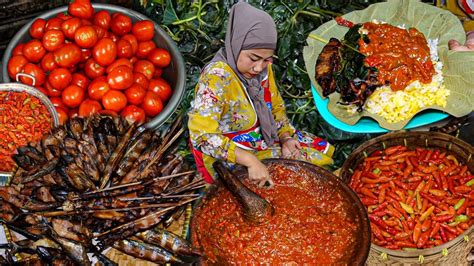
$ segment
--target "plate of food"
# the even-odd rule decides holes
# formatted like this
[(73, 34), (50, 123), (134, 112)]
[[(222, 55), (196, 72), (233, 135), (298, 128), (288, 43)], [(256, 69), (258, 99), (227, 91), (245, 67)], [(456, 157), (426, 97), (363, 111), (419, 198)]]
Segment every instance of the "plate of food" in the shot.
[[(457, 17), (449, 12), (418, 1), (389, 1), (382, 3), (374, 4), (363, 10), (349, 13), (342, 18), (327, 22), (309, 34), (304, 52), (304, 58), (307, 71), (313, 86), (313, 93), (318, 110), (330, 124), (344, 130), (355, 132), (381, 132), (389, 130), (397, 130), (434, 123), (450, 115), (458, 117), (468, 114), (474, 109), (474, 76), (471, 71), (474, 67), (474, 52), (457, 52), (448, 50), (448, 41), (452, 39), (465, 42), (465, 33)], [(325, 106), (323, 100), (329, 101)]]

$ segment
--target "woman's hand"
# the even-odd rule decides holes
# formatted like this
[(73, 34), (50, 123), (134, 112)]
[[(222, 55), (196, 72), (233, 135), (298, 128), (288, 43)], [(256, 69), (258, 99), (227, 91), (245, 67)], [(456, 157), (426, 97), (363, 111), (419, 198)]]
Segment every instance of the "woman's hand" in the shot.
[(252, 182), (257, 183), (259, 187), (265, 187), (269, 188), (273, 187), (274, 184), (270, 177), (267, 167), (261, 162), (257, 159), (252, 165), (248, 166), (248, 170), (249, 178)]
[(282, 140), (282, 145), (281, 143), (282, 150), (282, 154), (283, 158), (300, 159), (300, 154), (299, 149), (300, 151), (301, 147), (300, 143), (296, 140), (292, 138), (287, 138)]
[(456, 51), (474, 51), (474, 31), (469, 31), (471, 32), (466, 33), (466, 41), (464, 45), (461, 45), (458, 41), (454, 40), (450, 40), (448, 44), (450, 49)]
[(238, 147), (236, 147), (235, 151), (236, 159), (236, 163), (246, 166), (248, 170), (249, 178), (252, 182), (258, 183), (259, 187), (264, 187), (271, 188), (274, 184), (269, 174), (266, 166), (253, 154), (249, 152)]

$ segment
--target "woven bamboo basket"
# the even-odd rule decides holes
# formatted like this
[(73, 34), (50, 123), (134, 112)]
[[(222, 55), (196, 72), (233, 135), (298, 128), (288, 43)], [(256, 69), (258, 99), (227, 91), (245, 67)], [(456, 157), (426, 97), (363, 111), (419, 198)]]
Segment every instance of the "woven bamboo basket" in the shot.
[[(366, 142), (353, 151), (342, 167), (340, 175), (341, 179), (348, 184), (353, 172), (364, 159), (366, 157), (376, 150), (384, 149), (391, 146), (402, 145), (412, 148), (416, 147), (435, 148), (446, 151), (456, 156), (459, 161), (467, 165), (470, 171), (474, 173), (474, 147), (463, 141), (457, 138), (447, 134), (435, 132), (396, 132), (383, 135), (370, 140)], [(428, 249), (404, 251), (388, 249), (372, 244), (367, 261), (367, 265), (469, 265), (467, 258), (474, 246), (474, 226), (472, 226), (462, 234), (454, 239), (442, 245)]]

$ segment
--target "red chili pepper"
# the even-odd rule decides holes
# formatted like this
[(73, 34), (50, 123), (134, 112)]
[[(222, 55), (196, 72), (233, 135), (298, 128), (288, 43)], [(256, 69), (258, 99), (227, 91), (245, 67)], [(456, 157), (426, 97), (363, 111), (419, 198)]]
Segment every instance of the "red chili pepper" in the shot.
[(414, 243), (417, 243), (419, 238), (421, 234), (421, 224), (419, 223), (417, 223), (414, 228), (413, 231), (413, 237), (412, 239)]
[(441, 202), (439, 200), (434, 198), (423, 192), (420, 192), (420, 195), (425, 198), (430, 202), (436, 205), (437, 205)]
[(409, 248), (415, 248), (417, 247), (416, 244), (412, 243), (408, 241), (396, 241), (395, 244), (396, 245), (402, 248), (404, 247)]
[(428, 240), (429, 236), (429, 232), (422, 232), (420, 236), (417, 243), (417, 247), (420, 248), (424, 248), (424, 247)]
[(472, 191), (472, 188), (468, 186), (464, 185), (462, 185), (455, 187), (454, 190), (456, 193), (463, 194), (468, 193)]
[(361, 202), (366, 206), (374, 205), (378, 204), (378, 200), (376, 199), (365, 198), (361, 198)]
[(381, 231), (379, 227), (373, 223), (371, 223), (371, 227), (372, 231), (377, 238), (383, 241), (385, 241), (385, 239), (382, 235)]
[(425, 232), (429, 230), (431, 226), (431, 221), (430, 219), (426, 219), (422, 224), (421, 229), (422, 232)]
[(447, 242), (448, 240), (445, 232), (443, 227), (440, 227), (440, 231), (439, 231), (443, 242)]
[(451, 214), (446, 214), (448, 215), (434, 216), (431, 218), (434, 222), (435, 221), (440, 222), (440, 223), (449, 221), (450, 220), (455, 216)]
[(381, 211), (386, 208), (389, 203), (390, 202), (384, 202), (382, 203), (377, 207), (372, 211), (375, 212)]
[(339, 16), (338, 15), (335, 19), (335, 20), (338, 25), (346, 27), (351, 28), (354, 26), (354, 23), (343, 18)]
[(457, 211), (456, 213), (459, 214), (461, 214), (465, 212), (470, 203), (469, 199), (465, 199), (464, 203), (461, 206)]
[(360, 190), (361, 193), (369, 197), (374, 199), (378, 199), (378, 197), (372, 193), (373, 192), (369, 189), (364, 187), (363, 186)]
[(440, 229), (440, 224), (437, 222), (433, 222), (433, 224), (434, 224), (432, 229), (430, 233), (430, 238), (433, 238), (437, 233), (438, 235), (438, 233)]
[(444, 229), (445, 230), (452, 233), (453, 234), (457, 235), (457, 233), (455, 229), (446, 224), (440, 224)]
[(390, 227), (379, 217), (373, 215), (369, 215), (369, 217), (370, 221), (377, 225), (381, 228), (387, 232), (392, 235), (396, 235), (398, 232), (398, 231)]

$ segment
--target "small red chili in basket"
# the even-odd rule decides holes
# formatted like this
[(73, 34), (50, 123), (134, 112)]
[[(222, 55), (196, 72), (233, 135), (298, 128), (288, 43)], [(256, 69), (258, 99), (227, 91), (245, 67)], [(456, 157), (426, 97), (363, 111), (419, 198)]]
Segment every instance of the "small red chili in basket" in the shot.
[(45, 105), (37, 98), (25, 92), (3, 91), (0, 94), (0, 171), (9, 172), (14, 171), (15, 164), (11, 157), (15, 152), (17, 147), (23, 146), (31, 142), (40, 140), (43, 135), (51, 130), (52, 122), (52, 118)]
[(409, 151), (405, 146), (393, 146), (386, 149), (375, 151), (363, 161), (353, 173), (350, 184), (351, 188), (358, 194), (363, 204), (367, 207), (374, 235), (371, 240), (376, 244), (386, 248), (397, 249), (410, 247), (419, 249), (434, 247), (451, 240), (462, 233), (474, 224), (474, 175), (454, 156), (436, 149), (417, 148)]

